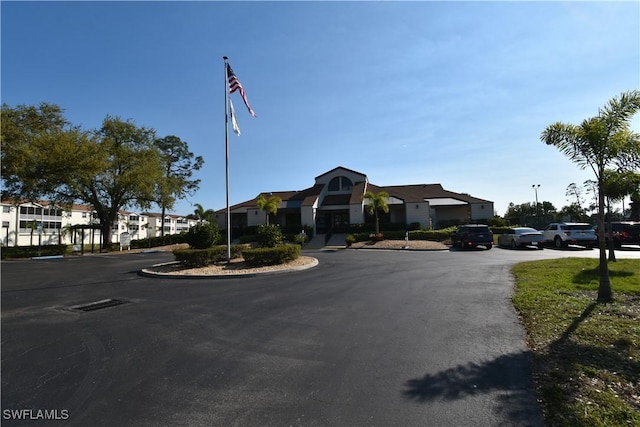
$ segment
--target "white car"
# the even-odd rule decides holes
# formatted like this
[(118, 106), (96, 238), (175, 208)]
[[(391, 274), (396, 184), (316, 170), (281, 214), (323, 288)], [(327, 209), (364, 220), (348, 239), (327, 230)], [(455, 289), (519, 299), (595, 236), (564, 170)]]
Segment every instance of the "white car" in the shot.
[(505, 232), (498, 237), (498, 246), (509, 246), (513, 248), (532, 246), (542, 250), (545, 243), (545, 237), (541, 232), (533, 228), (525, 227), (515, 227), (505, 231)]
[(597, 237), (593, 226), (587, 223), (550, 223), (542, 232), (545, 237), (546, 242), (557, 248), (567, 247), (570, 244), (583, 246), (590, 248), (597, 246)]

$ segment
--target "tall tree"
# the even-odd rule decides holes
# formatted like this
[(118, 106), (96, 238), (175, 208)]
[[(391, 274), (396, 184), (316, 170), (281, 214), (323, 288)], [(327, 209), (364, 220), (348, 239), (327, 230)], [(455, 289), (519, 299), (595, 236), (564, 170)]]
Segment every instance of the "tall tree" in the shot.
[(594, 172), (598, 185), (598, 227), (600, 235), (599, 243), (599, 278), (598, 301), (604, 302), (613, 300), (613, 295), (609, 276), (604, 235), (604, 227), (605, 191), (604, 184), (606, 168), (618, 162), (624, 157), (629, 156), (633, 159), (640, 159), (640, 136), (630, 130), (630, 120), (640, 108), (640, 91), (634, 90), (623, 93), (618, 97), (612, 99), (605, 107), (601, 108), (597, 116), (586, 119), (579, 125), (575, 125), (558, 122), (547, 127), (541, 134), (541, 139), (545, 144), (554, 146), (582, 169), (589, 168)]
[(269, 225), (269, 219), (270, 215), (276, 215), (279, 206), (282, 200), (280, 197), (271, 195), (268, 199), (264, 195), (260, 194), (257, 199), (257, 204), (258, 208), (262, 210), (266, 213), (266, 217), (267, 225)]
[(368, 191), (364, 194), (363, 199), (367, 200), (366, 209), (369, 215), (375, 215), (376, 229), (376, 234), (380, 234), (379, 227), (379, 216), (378, 212), (382, 210), (385, 214), (389, 212), (389, 208), (387, 202), (388, 197), (389, 199), (389, 194), (383, 191), (376, 194), (370, 191)]
[(117, 117), (106, 116), (101, 128), (95, 132), (99, 148), (96, 156), (101, 160), (102, 168), (97, 172), (81, 175), (77, 181), (67, 184), (77, 198), (92, 205), (100, 222), (103, 236), (103, 246), (108, 247), (111, 242), (111, 233), (112, 225), (117, 222), (119, 211), (125, 207), (149, 208), (156, 195), (156, 183), (163, 178), (163, 167), (159, 151), (154, 144), (155, 132), (152, 128), (139, 127), (129, 120), (124, 121)]
[(582, 209), (583, 201), (582, 197), (583, 189), (575, 183), (572, 183), (567, 187), (565, 195), (570, 199), (566, 199), (572, 204), (574, 203)]
[(43, 103), (37, 106), (20, 105), (13, 107), (3, 103), (1, 111), (1, 171), (3, 187), (2, 197), (13, 200), (17, 203), (24, 199), (34, 201), (45, 197), (62, 202), (67, 205), (73, 202), (75, 196), (66, 192), (65, 183), (74, 180), (75, 176), (100, 169), (100, 160), (95, 155), (97, 147), (90, 133), (73, 126), (64, 116), (63, 110), (55, 104)]
[[(156, 139), (155, 144), (160, 152), (163, 165), (163, 177), (157, 184), (157, 198), (156, 203), (161, 207), (161, 220), (163, 225), (167, 209), (173, 208), (175, 201), (193, 193), (199, 188), (200, 179), (192, 179), (194, 171), (201, 169), (204, 162), (201, 156), (196, 157), (193, 153), (189, 151), (187, 143), (176, 136), (171, 135), (163, 138)], [(161, 230), (161, 236), (164, 236), (164, 225)]]

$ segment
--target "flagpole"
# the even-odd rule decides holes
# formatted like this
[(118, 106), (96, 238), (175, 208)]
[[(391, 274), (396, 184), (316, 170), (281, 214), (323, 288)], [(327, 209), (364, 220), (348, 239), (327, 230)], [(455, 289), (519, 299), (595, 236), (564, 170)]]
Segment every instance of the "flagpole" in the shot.
[(228, 104), (229, 100), (228, 77), (227, 71), (228, 69), (228, 57), (223, 56), (224, 61), (225, 85), (225, 147), (226, 169), (226, 210), (227, 214), (226, 223), (227, 231), (226, 229), (227, 241), (227, 262), (229, 263), (231, 259), (231, 217), (229, 199), (229, 191), (230, 187), (229, 180), (229, 153), (228, 130)]

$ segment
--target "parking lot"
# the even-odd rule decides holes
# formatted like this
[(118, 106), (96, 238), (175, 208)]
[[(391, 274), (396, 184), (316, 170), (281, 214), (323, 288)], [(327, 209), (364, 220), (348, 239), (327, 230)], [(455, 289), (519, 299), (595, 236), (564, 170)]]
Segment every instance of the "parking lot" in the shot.
[[(36, 425), (44, 420), (18, 420), (5, 410), (55, 410), (68, 417), (45, 423), (49, 425), (294, 425), (383, 426), (542, 425), (541, 416), (530, 377), (530, 358), (520, 324), (509, 300), (512, 288), (509, 266), (524, 260), (571, 256), (598, 257), (598, 250), (571, 249), (518, 250), (499, 249), (420, 252), (376, 250), (322, 250), (305, 252), (321, 261), (315, 269), (283, 275), (223, 280), (207, 279), (179, 280), (139, 277), (139, 269), (173, 258), (167, 253), (108, 255), (34, 261), (2, 261), (2, 395), (3, 425)], [(119, 300), (122, 304), (89, 312), (76, 307), (102, 300)], [(640, 247), (616, 251), (618, 257), (640, 258)]]

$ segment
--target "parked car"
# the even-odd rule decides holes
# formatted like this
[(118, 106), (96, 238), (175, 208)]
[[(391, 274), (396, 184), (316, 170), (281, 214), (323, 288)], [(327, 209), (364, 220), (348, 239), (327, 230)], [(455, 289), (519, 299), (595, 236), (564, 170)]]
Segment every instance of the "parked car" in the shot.
[(546, 243), (550, 244), (557, 248), (566, 247), (571, 244), (591, 248), (597, 245), (597, 237), (594, 229), (589, 223), (565, 223), (550, 223), (542, 232), (545, 238)]
[(509, 246), (514, 248), (530, 246), (534, 246), (541, 250), (543, 249), (545, 241), (545, 236), (539, 231), (533, 228), (527, 227), (514, 227), (507, 230), (498, 237), (498, 246)]
[[(640, 222), (629, 221), (611, 222), (611, 233), (613, 237), (614, 247), (619, 248), (624, 244), (640, 245)], [(609, 234), (608, 223), (605, 227), (605, 240), (608, 246)], [(596, 229), (596, 235), (597, 233), (597, 227)]]
[(459, 228), (452, 234), (452, 245), (462, 248), (470, 248), (478, 246), (485, 246), (487, 250), (491, 249), (494, 242), (493, 233), (488, 225), (474, 224), (468, 224), (457, 227)]

